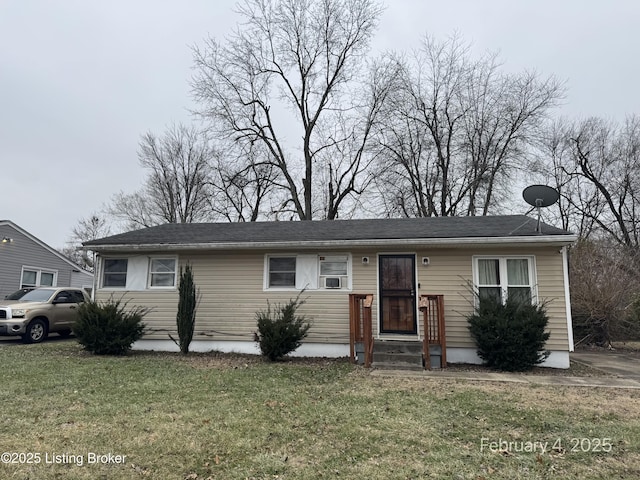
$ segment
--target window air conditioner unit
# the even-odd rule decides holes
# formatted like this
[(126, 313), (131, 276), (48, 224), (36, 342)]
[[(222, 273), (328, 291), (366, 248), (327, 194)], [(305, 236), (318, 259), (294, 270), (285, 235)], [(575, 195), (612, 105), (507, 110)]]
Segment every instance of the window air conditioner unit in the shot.
[(341, 287), (341, 277), (324, 277), (324, 288), (329, 289), (340, 289)]

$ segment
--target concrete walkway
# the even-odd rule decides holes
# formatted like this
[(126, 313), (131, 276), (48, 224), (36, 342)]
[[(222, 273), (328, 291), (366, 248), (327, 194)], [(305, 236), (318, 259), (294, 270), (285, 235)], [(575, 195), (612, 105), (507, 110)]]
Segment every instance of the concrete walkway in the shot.
[(558, 375), (537, 375), (522, 373), (481, 372), (447, 371), (446, 369), (435, 371), (407, 371), (385, 370), (373, 370), (370, 375), (385, 377), (442, 378), (475, 381), (483, 381), (504, 382), (537, 385), (588, 387), (607, 388), (640, 389), (640, 356), (623, 354), (611, 352), (580, 352), (571, 354), (571, 359), (602, 371), (613, 376), (591, 377), (582, 377)]
[(629, 353), (613, 351), (603, 351), (599, 352), (583, 351), (571, 353), (572, 360), (600, 370), (615, 376), (640, 380), (640, 353)]

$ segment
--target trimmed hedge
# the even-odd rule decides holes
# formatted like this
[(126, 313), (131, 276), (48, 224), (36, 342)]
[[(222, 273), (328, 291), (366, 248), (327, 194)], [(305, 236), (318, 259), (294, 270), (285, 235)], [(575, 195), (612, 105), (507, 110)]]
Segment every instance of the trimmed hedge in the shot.
[(477, 310), (468, 317), (469, 330), (477, 345), (477, 353), (486, 366), (505, 371), (526, 371), (543, 362), (548, 358), (550, 352), (545, 349), (545, 345), (551, 333), (545, 331), (549, 319), (546, 313), (545, 305), (532, 305), (513, 300), (507, 300), (505, 304), (486, 298), (479, 298)]

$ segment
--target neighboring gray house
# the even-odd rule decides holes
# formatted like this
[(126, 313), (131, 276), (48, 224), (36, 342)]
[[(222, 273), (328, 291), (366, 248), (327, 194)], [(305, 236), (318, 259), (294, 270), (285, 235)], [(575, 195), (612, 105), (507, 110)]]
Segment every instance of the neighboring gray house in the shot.
[(45, 286), (82, 287), (91, 288), (93, 283), (93, 274), (84, 270), (60, 253), (9, 220), (0, 220), (0, 300), (9, 294), (21, 288)]

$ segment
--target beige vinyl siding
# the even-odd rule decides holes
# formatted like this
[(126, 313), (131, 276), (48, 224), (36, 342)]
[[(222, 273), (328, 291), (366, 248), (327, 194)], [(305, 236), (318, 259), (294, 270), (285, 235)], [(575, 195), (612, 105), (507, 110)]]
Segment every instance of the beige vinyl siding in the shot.
[[(267, 308), (269, 301), (274, 308), (278, 303), (282, 304), (297, 296), (298, 291), (263, 290), (264, 259), (267, 252), (244, 252), (240, 254), (229, 252), (218, 252), (214, 254), (180, 254), (180, 265), (191, 264), (194, 274), (194, 280), (200, 291), (201, 299), (198, 307), (194, 339), (253, 341), (256, 324), (256, 312)], [(349, 320), (348, 289), (324, 291), (305, 291), (301, 296), (306, 302), (300, 310), (313, 324), (306, 341), (322, 343), (347, 343), (349, 338)], [(132, 292), (121, 291), (114, 294), (119, 299), (121, 295), (131, 305), (142, 305), (153, 309), (145, 319), (150, 329), (145, 339), (166, 339), (170, 331), (175, 337), (175, 317), (177, 309), (178, 293), (176, 289), (160, 291), (149, 290)], [(109, 297), (113, 291), (103, 290), (98, 292), (97, 299), (103, 300)]]
[[(553, 247), (533, 249), (511, 248), (507, 247), (499, 250), (479, 248), (423, 251), (418, 253), (418, 282), (422, 285), (418, 294), (444, 294), (447, 347), (476, 348), (468, 332), (466, 317), (473, 309), (473, 295), (471, 291), (474, 255), (491, 256), (533, 256), (536, 273), (538, 300), (547, 303), (547, 312), (550, 318), (548, 329), (552, 334), (546, 346), (552, 350), (568, 350), (567, 320), (564, 296), (564, 279), (562, 269), (562, 256), (559, 247)], [(424, 266), (420, 264), (422, 256), (430, 257), (430, 266)]]
[[(195, 282), (201, 291), (202, 297), (198, 313), (200, 325), (208, 325), (210, 329), (215, 330), (214, 336), (219, 340), (253, 340), (253, 334), (256, 330), (256, 311), (268, 309), (268, 301), (273, 307), (287, 302), (298, 295), (297, 291), (288, 290), (282, 291), (274, 290), (264, 291), (264, 261), (266, 252), (254, 253), (247, 253), (241, 254), (190, 255), (181, 257), (181, 263), (190, 262), (193, 266)], [(337, 291), (305, 291), (301, 298), (306, 301), (299, 313), (308, 317), (312, 325), (307, 341), (326, 343), (340, 343), (348, 339), (349, 332), (347, 290)]]
[[(372, 310), (374, 335), (378, 336), (378, 254), (410, 253), (416, 255), (417, 282), (421, 285), (417, 294), (444, 294), (447, 345), (451, 347), (476, 348), (467, 330), (466, 315), (473, 309), (473, 296), (471, 291), (473, 255), (518, 255), (535, 257), (539, 298), (548, 302), (548, 312), (551, 318), (549, 329), (552, 335), (547, 347), (553, 350), (568, 350), (568, 345), (562, 264), (562, 257), (558, 247), (540, 248), (510, 248), (494, 249), (475, 248), (415, 250), (401, 249), (351, 249), (352, 290), (307, 290), (302, 295), (306, 302), (299, 310), (313, 323), (307, 342), (348, 344), (349, 334), (348, 301), (349, 293), (374, 294), (374, 302)], [(188, 262), (192, 265), (196, 284), (202, 295), (197, 314), (195, 339), (251, 341), (256, 330), (256, 311), (267, 308), (267, 300), (274, 306), (278, 303), (284, 303), (297, 295), (297, 291), (264, 290), (264, 275), (265, 255), (293, 252), (264, 251), (245, 251), (241, 252), (183, 253), (178, 257), (182, 266)], [(131, 305), (142, 305), (154, 308), (145, 320), (153, 330), (146, 338), (167, 339), (168, 331), (175, 335), (175, 319), (178, 295), (176, 290), (123, 292), (124, 298)], [(302, 253), (325, 255), (346, 253), (344, 249), (328, 250), (306, 251)], [(112, 292), (99, 290), (98, 299), (106, 299)], [(427, 267), (421, 264), (422, 257), (429, 257), (430, 263)], [(422, 318), (418, 316), (419, 332), (422, 332)], [(369, 257), (369, 264), (363, 264), (361, 257)]]
[(537, 262), (537, 283), (539, 300), (547, 304), (547, 312), (550, 318), (548, 329), (551, 333), (551, 337), (547, 343), (547, 348), (554, 350), (568, 350), (567, 312), (564, 292), (565, 288), (563, 270), (562, 255), (557, 247), (544, 251), (536, 256)]
[[(445, 332), (448, 347), (475, 347), (469, 335), (465, 315), (473, 309), (472, 279), (472, 258), (477, 252), (464, 249), (456, 250), (424, 251), (418, 252), (418, 280), (420, 284), (419, 295), (431, 294), (444, 296), (445, 318)], [(428, 267), (421, 264), (422, 257), (428, 257), (430, 261)], [(422, 333), (422, 314), (419, 318), (419, 328)]]

